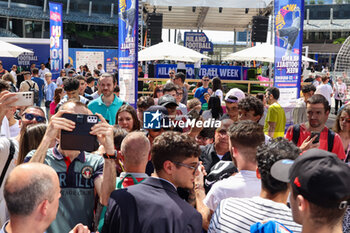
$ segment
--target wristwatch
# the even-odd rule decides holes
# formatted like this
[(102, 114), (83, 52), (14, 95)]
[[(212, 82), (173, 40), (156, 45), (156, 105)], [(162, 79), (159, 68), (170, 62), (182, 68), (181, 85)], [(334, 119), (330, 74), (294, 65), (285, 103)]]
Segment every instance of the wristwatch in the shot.
[(110, 154), (104, 153), (103, 156), (105, 159), (117, 159), (116, 153), (112, 154)]

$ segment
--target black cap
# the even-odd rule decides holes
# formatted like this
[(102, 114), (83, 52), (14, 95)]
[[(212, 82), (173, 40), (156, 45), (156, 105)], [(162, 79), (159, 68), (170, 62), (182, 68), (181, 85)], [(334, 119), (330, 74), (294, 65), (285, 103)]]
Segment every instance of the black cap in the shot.
[(176, 99), (172, 96), (168, 94), (161, 96), (158, 101), (158, 105), (160, 105), (166, 107), (174, 106), (178, 106), (177, 102), (176, 104)]
[(276, 162), (271, 168), (271, 174), (274, 178), (283, 182), (290, 182), (294, 189), (305, 198), (309, 201), (319, 206), (327, 208), (337, 208), (341, 209), (346, 208), (350, 194), (350, 167), (342, 161), (334, 154), (324, 150), (316, 149), (310, 149), (297, 158), (295, 161), (289, 160), (281, 160)]

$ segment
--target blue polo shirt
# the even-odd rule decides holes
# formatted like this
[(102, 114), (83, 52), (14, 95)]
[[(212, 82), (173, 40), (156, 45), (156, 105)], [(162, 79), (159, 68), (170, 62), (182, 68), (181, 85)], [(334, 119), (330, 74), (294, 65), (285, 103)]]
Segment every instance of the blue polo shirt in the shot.
[(199, 99), (203, 106), (204, 103), (206, 103), (206, 101), (204, 97), (204, 94), (208, 92), (209, 87), (207, 88), (205, 88), (201, 86), (202, 87), (197, 88), (197, 90), (195, 92), (194, 97)]
[(123, 101), (114, 94), (114, 100), (111, 105), (107, 107), (103, 101), (102, 100), (102, 95), (96, 99), (92, 101), (88, 104), (88, 108), (92, 111), (93, 114), (98, 113), (102, 115), (109, 123), (110, 125), (114, 125), (116, 120), (116, 116), (117, 112), (122, 105), (123, 105)]

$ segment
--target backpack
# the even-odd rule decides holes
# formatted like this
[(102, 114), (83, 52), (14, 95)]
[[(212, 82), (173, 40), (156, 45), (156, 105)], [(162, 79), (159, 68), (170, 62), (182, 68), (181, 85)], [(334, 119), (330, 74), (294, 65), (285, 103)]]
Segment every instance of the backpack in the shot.
[[(328, 151), (332, 153), (333, 147), (334, 142), (335, 134), (332, 130), (328, 129), (328, 136), (327, 140), (328, 144)], [(300, 133), (300, 125), (298, 124), (294, 125), (293, 126), (293, 135), (292, 140), (295, 145), (297, 145), (299, 139)]]
[(13, 141), (10, 139), (9, 138), (10, 145), (8, 158), (4, 167), (1, 173), (0, 180), (0, 188), (4, 180), (6, 173), (11, 162), (14, 156), (15, 152), (15, 147)]
[(33, 92), (34, 98), (34, 103), (37, 103), (39, 100), (39, 90), (35, 89), (35, 87), (36, 83), (34, 82), (33, 81), (33, 85), (32, 87), (28, 81), (25, 82), (30, 86), (28, 87), (30, 87), (28, 91)]

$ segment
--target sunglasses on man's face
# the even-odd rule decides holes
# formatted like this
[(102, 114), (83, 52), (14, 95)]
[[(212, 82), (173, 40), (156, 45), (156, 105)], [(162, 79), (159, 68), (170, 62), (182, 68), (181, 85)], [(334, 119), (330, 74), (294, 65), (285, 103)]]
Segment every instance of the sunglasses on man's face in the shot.
[(207, 79), (203, 79), (203, 81), (207, 81), (206, 82), (211, 80)]
[(29, 113), (24, 113), (24, 115), (25, 119), (30, 120), (30, 121), (34, 119), (35, 118), (37, 122), (42, 123), (42, 122), (46, 122), (46, 118), (38, 115), (36, 115)]

